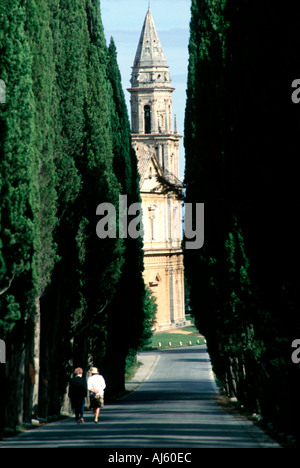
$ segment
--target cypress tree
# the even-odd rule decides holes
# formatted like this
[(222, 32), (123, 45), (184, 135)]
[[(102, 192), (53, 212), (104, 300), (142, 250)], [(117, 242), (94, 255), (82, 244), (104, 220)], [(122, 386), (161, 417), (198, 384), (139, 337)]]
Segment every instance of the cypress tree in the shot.
[(222, 30), (219, 24), (221, 16), (222, 1), (212, 3), (207, 1), (200, 2), (193, 0), (191, 14), (187, 100), (185, 119), (185, 131), (184, 142), (186, 154), (185, 180), (186, 188), (186, 202), (194, 204), (204, 201), (205, 207), (205, 240), (204, 247), (198, 251), (187, 250), (184, 255), (186, 276), (191, 286), (190, 295), (193, 310), (201, 310), (201, 316), (196, 315), (196, 321), (202, 332), (207, 338), (208, 345), (212, 352), (217, 341), (214, 332), (214, 325), (221, 310), (220, 306), (222, 291), (222, 265), (224, 261), (223, 247), (225, 224), (229, 209), (224, 194), (227, 188), (224, 178), (223, 133), (223, 79), (224, 75), (222, 57), (223, 53)]
[(53, 108), (53, 146), (56, 180), (58, 225), (55, 232), (55, 241), (59, 258), (54, 270), (50, 284), (41, 300), (41, 358), (42, 362), (40, 379), (39, 412), (42, 417), (59, 412), (61, 399), (68, 379), (68, 363), (72, 355), (70, 340), (72, 336), (70, 328), (72, 313), (80, 305), (76, 236), (77, 223), (75, 203), (81, 189), (81, 177), (78, 167), (78, 160), (82, 158), (85, 130), (84, 106), (86, 95), (86, 62), (88, 37), (86, 27), (84, 3), (80, 2), (63, 1), (59, 3), (54, 0), (50, 2), (51, 15), (49, 21), (52, 34), (55, 75), (55, 86), (54, 90), (55, 104)]
[[(238, 7), (234, 2), (228, 1), (223, 14), (231, 24), (226, 33), (226, 53), (225, 60), (226, 106), (231, 109), (228, 115), (228, 126), (225, 150), (231, 173), (232, 204), (245, 238), (245, 244), (250, 263), (254, 289), (258, 300), (253, 320), (256, 337), (261, 344), (260, 355), (260, 375), (257, 371), (254, 381), (259, 382), (259, 405), (265, 417), (270, 418), (285, 431), (292, 432), (299, 438), (297, 419), (299, 415), (299, 404), (294, 390), (299, 384), (300, 372), (290, 359), (290, 345), (299, 330), (300, 323), (295, 311), (299, 306), (299, 295), (296, 291), (299, 280), (298, 261), (300, 252), (296, 235), (295, 201), (296, 197), (295, 151), (298, 145), (296, 134), (299, 123), (299, 111), (287, 94), (295, 75), (299, 75), (299, 65), (295, 58), (299, 42), (298, 29), (299, 5), (293, 2), (283, 10), (278, 6), (245, 1)], [(268, 83), (269, 75), (275, 77)], [(282, 36), (276, 33), (281, 28)], [(261, 15), (256, 15), (259, 7)], [(278, 224), (278, 212), (281, 220)], [(279, 156), (284, 153), (284, 160)]]
[[(145, 289), (142, 275), (143, 269), (143, 251), (141, 238), (133, 239), (128, 235), (124, 241), (125, 245), (124, 260), (120, 281), (117, 287), (115, 296), (109, 307), (107, 325), (107, 348), (104, 365), (108, 382), (108, 390), (110, 394), (118, 394), (124, 391), (124, 379), (127, 357), (132, 358), (142, 344), (143, 330), (151, 328), (152, 323), (151, 319), (146, 324)], [(109, 47), (109, 57), (107, 72), (112, 88), (113, 105), (111, 107), (111, 126), (113, 138), (113, 148), (114, 158), (113, 163), (114, 171), (122, 188), (122, 194), (126, 195), (128, 206), (141, 201), (139, 193), (139, 178), (137, 170), (137, 160), (136, 155), (131, 145), (130, 127), (125, 98), (121, 84), (121, 77), (117, 62), (117, 51), (112, 38)], [(132, 221), (128, 215), (127, 226)]]
[[(0, 106), (1, 157), (0, 162), (0, 338), (6, 340), (8, 354), (5, 407), (10, 409), (4, 425), (13, 427), (25, 420), (30, 422), (32, 415), (47, 418), (49, 414), (59, 414), (72, 366), (87, 368), (91, 364), (104, 365), (111, 383), (111, 393), (123, 390), (126, 356), (133, 356), (150, 333), (154, 312), (142, 279), (143, 261), (142, 239), (100, 238), (96, 234), (97, 217), (95, 208), (105, 201), (116, 207), (118, 217), (119, 196), (126, 193), (128, 204), (140, 201), (136, 156), (131, 147), (129, 122), (117, 62), (114, 43), (106, 47), (98, 0), (41, 0), (11, 1), (7, 10), (0, 16), (1, 30), (0, 78), (7, 84), (6, 104)], [(115, 340), (120, 337), (120, 353), (116, 353)]]
[(132, 199), (133, 203), (138, 195), (138, 183), (137, 176), (133, 181), (136, 165), (136, 161), (132, 160), (131, 143), (130, 126), (127, 108), (124, 94), (121, 83), (121, 77), (117, 61), (117, 50), (113, 38), (111, 38), (108, 50), (108, 56), (107, 73), (112, 89), (112, 95), (113, 105), (111, 108), (111, 127), (113, 142), (113, 168), (118, 180), (122, 187), (122, 193), (127, 194), (130, 198), (135, 186), (135, 192)]
[(56, 123), (58, 137), (55, 150), (59, 156), (55, 159), (58, 177), (59, 225), (56, 235), (60, 259), (55, 268), (50, 287), (42, 300), (42, 346), (43, 366), (41, 374), (40, 408), (44, 415), (58, 412), (71, 369), (68, 364), (72, 359), (75, 366), (87, 367), (88, 362), (104, 355), (106, 334), (105, 326), (107, 314), (106, 308), (113, 298), (123, 262), (123, 239), (98, 239), (95, 230), (97, 222), (96, 209), (99, 203), (108, 202), (117, 207), (120, 187), (113, 171), (112, 137), (110, 124), (111, 88), (107, 78), (106, 71), (108, 57), (98, 2), (93, 1), (81, 2), (65, 0), (58, 5), (53, 1), (51, 22), (56, 62), (58, 108)]
[(96, 214), (96, 208), (100, 203), (107, 202), (118, 208), (121, 187), (113, 171), (113, 146), (110, 122), (111, 92), (111, 87), (106, 75), (108, 55), (98, 2), (88, 1), (86, 5), (87, 26), (89, 33), (89, 41), (87, 71), (87, 97), (85, 107), (86, 130), (85, 149), (85, 158), (80, 165), (83, 182), (82, 190), (78, 202), (78, 208), (77, 212), (81, 223), (85, 224), (84, 234), (85, 256), (82, 268), (83, 280), (83, 290), (86, 306), (81, 322), (82, 331), (88, 340), (90, 354), (96, 358), (105, 354), (105, 325), (108, 304), (112, 301), (120, 276), (123, 263), (123, 255), (124, 249), (123, 240), (118, 238), (99, 239), (96, 235), (96, 227), (98, 220)]
[[(241, 402), (262, 413), (281, 427), (297, 435), (297, 418), (299, 407), (294, 390), (299, 384), (299, 372), (290, 360), (290, 344), (299, 327), (299, 319), (294, 315), (300, 301), (295, 286), (299, 281), (297, 262), (299, 255), (298, 244), (294, 236), (296, 219), (294, 215), (295, 205), (294, 155), (296, 128), (299, 123), (299, 116), (287, 93), (294, 78), (299, 72), (295, 57), (299, 39), (297, 35), (297, 7), (290, 5), (286, 9), (250, 1), (236, 2), (232, 0), (213, 2), (192, 0), (192, 11), (188, 92), (185, 131), (187, 202), (205, 202), (205, 246), (196, 255), (185, 252), (186, 270), (191, 286), (191, 301), (198, 325), (207, 338), (208, 347), (216, 373), (222, 379), (229, 394), (237, 396)], [(278, 35), (277, 31), (288, 24), (289, 34)], [(278, 250), (276, 231), (286, 248)], [(280, 158), (274, 158), (278, 151), (285, 156), (284, 161)], [(278, 227), (278, 210), (283, 214)], [(282, 64), (278, 70), (279, 56)]]
[(40, 334), (40, 300), (46, 288), (50, 283), (52, 273), (56, 259), (56, 245), (54, 241), (54, 231), (57, 225), (57, 205), (56, 176), (54, 160), (54, 128), (53, 117), (56, 111), (55, 74), (52, 33), (50, 26), (50, 12), (48, 3), (43, 0), (37, 3), (33, 0), (29, 0), (26, 4), (26, 33), (32, 57), (32, 89), (34, 97), (34, 118), (33, 145), (34, 157), (32, 162), (34, 169), (31, 178), (35, 188), (34, 224), (35, 232), (35, 246), (32, 267), (36, 277), (37, 289), (37, 295), (31, 299), (36, 306), (36, 312), (28, 326), (29, 341), (26, 347), (26, 368), (31, 370), (26, 376), (26, 403), (24, 407), (24, 419), (31, 422), (32, 410), (37, 417), (37, 409), (39, 374)]
[(11, 1), (0, 17), (0, 41), (1, 45), (0, 62), (0, 77), (6, 84), (6, 103), (0, 105), (0, 129), (1, 135), (0, 150), (1, 154), (0, 163), (0, 229), (1, 233), (0, 252), (0, 337), (6, 341), (7, 351), (5, 390), (5, 401), (1, 410), (6, 409), (6, 425), (13, 427), (22, 421), (24, 393), (24, 375), (25, 349), (28, 338), (28, 324), (31, 320), (35, 310), (32, 300), (37, 294), (37, 282), (36, 273), (33, 268), (33, 257), (36, 244), (34, 216), (37, 198), (35, 155), (33, 148), (34, 124), (34, 102), (32, 90), (32, 77), (31, 72), (32, 58), (25, 32), (26, 11), (24, 1)]

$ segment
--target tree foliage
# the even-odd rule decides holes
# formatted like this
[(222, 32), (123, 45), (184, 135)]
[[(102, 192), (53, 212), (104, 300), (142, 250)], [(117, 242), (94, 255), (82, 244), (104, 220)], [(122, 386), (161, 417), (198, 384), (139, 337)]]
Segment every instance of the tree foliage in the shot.
[[(0, 76), (7, 86), (6, 104), (0, 104), (0, 234), (0, 335), (7, 343), (7, 363), (5, 367), (5, 406), (14, 409), (5, 415), (1, 412), (1, 424), (12, 427), (37, 415), (45, 418), (60, 411), (72, 367), (81, 365), (86, 371), (91, 364), (103, 367), (112, 395), (123, 390), (126, 356), (136, 353), (152, 325), (152, 316), (147, 302), (143, 276), (143, 252), (141, 239), (99, 239), (96, 234), (96, 207), (105, 201), (118, 207), (120, 195), (127, 194), (129, 204), (140, 200), (136, 156), (131, 147), (130, 128), (114, 43), (106, 45), (98, 0), (9, 0), (2, 8), (0, 18)], [(118, 355), (122, 358), (115, 368)], [(114, 345), (121, 335), (122, 340)]]
[(298, 287), (299, 281), (299, 249), (296, 237), (296, 178), (295, 153), (300, 114), (291, 101), (291, 83), (299, 73), (299, 66), (295, 59), (299, 41), (297, 20), (299, 7), (294, 4), (283, 7), (245, 0), (238, 2), (234, 0), (203, 1), (193, 0), (190, 31), (188, 87), (185, 126), (186, 172), (186, 201), (192, 203), (205, 202), (205, 246), (197, 253), (185, 251), (186, 270), (191, 287), (191, 302), (198, 325), (206, 337), (214, 368), (229, 394), (234, 395), (289, 433), (298, 434), (297, 425), (298, 405), (295, 390), (299, 384), (299, 369), (291, 362), (291, 343), (299, 334), (300, 323), (296, 311), (299, 305)]

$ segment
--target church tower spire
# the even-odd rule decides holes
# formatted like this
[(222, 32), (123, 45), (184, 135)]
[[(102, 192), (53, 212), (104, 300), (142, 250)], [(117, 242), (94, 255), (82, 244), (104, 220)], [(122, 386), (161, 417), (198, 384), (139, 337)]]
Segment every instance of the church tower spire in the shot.
[[(132, 69), (131, 86), (128, 90), (131, 94), (131, 123), (133, 136), (152, 135), (153, 147), (156, 148), (157, 158), (163, 168), (171, 172), (178, 178), (179, 176), (179, 158), (178, 153), (171, 163), (170, 154), (171, 146), (179, 141), (182, 137), (173, 131), (172, 94), (174, 89), (171, 85), (171, 80), (168, 66), (150, 9), (148, 9), (144, 22), (139, 41)], [(154, 141), (154, 135), (159, 141)]]
[[(151, 12), (149, 7), (144, 21), (132, 69), (131, 84), (129, 91), (131, 95), (131, 119), (132, 145), (136, 152), (140, 179), (140, 190), (142, 202), (144, 235), (144, 276), (145, 284), (150, 287), (157, 300), (157, 309), (156, 326), (158, 330), (185, 325), (183, 255), (181, 247), (182, 239), (182, 211), (181, 202), (176, 195), (175, 186), (181, 190), (182, 186), (179, 180), (179, 142), (182, 137), (177, 132), (176, 118), (174, 132), (173, 127), (172, 98), (173, 91), (168, 66)], [(162, 179), (175, 189), (167, 192), (159, 185), (158, 180)]]
[(132, 126), (132, 132), (138, 134), (143, 134), (172, 132), (172, 93), (175, 89), (171, 87), (171, 81), (168, 66), (154, 22), (150, 9), (149, 9), (146, 15), (136, 53), (132, 70), (131, 83), (132, 87), (129, 90), (132, 96), (131, 106)]
[(146, 73), (150, 71), (154, 71), (159, 68), (164, 69), (161, 71), (167, 72), (168, 67), (154, 22), (151, 12), (149, 8), (145, 18), (133, 66), (133, 81), (135, 72)]

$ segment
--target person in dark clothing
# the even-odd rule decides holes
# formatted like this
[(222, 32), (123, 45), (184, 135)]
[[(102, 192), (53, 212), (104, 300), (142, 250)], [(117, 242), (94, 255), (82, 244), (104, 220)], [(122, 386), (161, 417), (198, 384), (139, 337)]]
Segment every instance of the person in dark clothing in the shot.
[(87, 381), (82, 376), (84, 371), (80, 368), (76, 368), (74, 372), (74, 377), (71, 379), (69, 389), (69, 397), (71, 401), (71, 405), (75, 412), (75, 419), (77, 422), (77, 424), (84, 423), (83, 415), (84, 411), (85, 399), (87, 395)]

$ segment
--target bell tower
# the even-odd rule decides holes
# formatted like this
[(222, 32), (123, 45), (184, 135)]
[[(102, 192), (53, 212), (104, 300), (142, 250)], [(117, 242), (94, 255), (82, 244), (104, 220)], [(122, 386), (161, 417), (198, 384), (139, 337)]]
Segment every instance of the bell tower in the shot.
[(182, 238), (182, 209), (179, 195), (182, 190), (182, 185), (179, 179), (179, 141), (183, 137), (177, 134), (176, 116), (173, 129), (172, 95), (174, 89), (171, 85), (169, 70), (151, 12), (149, 7), (144, 22), (132, 69), (131, 86), (128, 90), (131, 95), (131, 121), (132, 145), (136, 152), (140, 177), (140, 188), (143, 211), (144, 243), (144, 278), (146, 285), (150, 287), (156, 298), (158, 308), (156, 329), (159, 330), (185, 325), (184, 282), (183, 255), (181, 246)]

